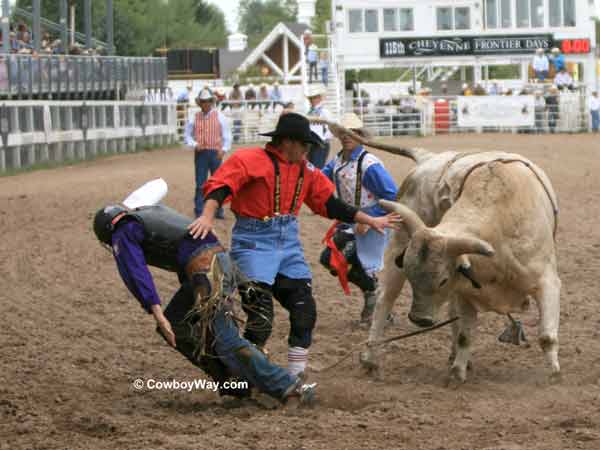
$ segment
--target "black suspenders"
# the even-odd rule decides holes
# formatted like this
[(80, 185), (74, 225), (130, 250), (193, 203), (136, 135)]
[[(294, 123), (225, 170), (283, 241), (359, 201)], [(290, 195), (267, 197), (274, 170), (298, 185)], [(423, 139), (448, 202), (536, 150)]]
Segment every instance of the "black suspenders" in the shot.
[[(279, 164), (275, 155), (270, 152), (265, 150), (265, 151), (273, 163), (275, 174), (274, 203), (274, 216), (277, 216), (281, 214), (281, 185)], [(297, 181), (294, 195), (289, 214), (293, 215), (296, 208), (303, 187), (304, 179), (304, 163), (301, 167), (300, 175)]]

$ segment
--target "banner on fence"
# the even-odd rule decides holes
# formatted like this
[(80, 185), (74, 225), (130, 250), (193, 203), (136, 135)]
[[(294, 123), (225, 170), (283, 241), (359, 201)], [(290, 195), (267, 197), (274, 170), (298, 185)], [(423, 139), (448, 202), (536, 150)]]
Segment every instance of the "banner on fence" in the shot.
[(458, 127), (510, 127), (533, 126), (535, 123), (535, 108), (533, 96), (465, 96), (457, 98)]

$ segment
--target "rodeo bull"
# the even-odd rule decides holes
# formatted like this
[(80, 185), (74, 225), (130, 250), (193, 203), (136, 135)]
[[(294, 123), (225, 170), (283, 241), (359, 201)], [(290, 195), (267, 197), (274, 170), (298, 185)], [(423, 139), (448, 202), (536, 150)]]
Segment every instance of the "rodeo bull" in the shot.
[[(451, 373), (458, 381), (465, 382), (471, 355), (472, 336), (478, 312), (491, 311), (504, 314), (526, 311), (531, 299), (536, 302), (539, 312), (539, 342), (554, 375), (559, 375), (558, 338), (561, 281), (558, 276), (555, 242), (558, 208), (557, 199), (549, 179), (541, 169), (520, 155), (501, 152), (466, 153), (448, 152), (437, 154), (418, 149), (405, 149), (364, 140), (364, 144), (413, 159), (417, 164), (401, 185), (396, 202), (381, 201), (382, 206), (401, 215), (404, 229), (394, 232), (386, 253), (379, 294), (369, 337), (370, 344), (381, 340), (387, 317), (406, 280), (410, 282), (414, 294), (408, 318), (422, 328), (436, 323), (439, 308), (448, 301), (451, 315), (460, 317), (453, 325), (453, 337), (451, 351)], [(370, 346), (360, 360), (368, 369), (379, 368), (379, 356), (375, 346)], [(332, 125), (333, 132), (338, 135), (348, 131)]]

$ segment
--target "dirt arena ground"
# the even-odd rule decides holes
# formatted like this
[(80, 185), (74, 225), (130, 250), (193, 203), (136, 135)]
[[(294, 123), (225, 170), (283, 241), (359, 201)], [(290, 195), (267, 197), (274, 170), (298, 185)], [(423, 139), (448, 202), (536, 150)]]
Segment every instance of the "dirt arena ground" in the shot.
[[(178, 149), (117, 156), (79, 165), (0, 178), (0, 307), (0, 450), (84, 449), (154, 450), (221, 449), (335, 449), (519, 450), (600, 449), (600, 316), (598, 309), (600, 270), (600, 141), (591, 135), (528, 136), (495, 134), (401, 139), (403, 143), (435, 150), (497, 149), (518, 152), (538, 163), (552, 179), (561, 203), (558, 246), (562, 293), (560, 360), (564, 377), (560, 384), (550, 384), (541, 349), (535, 344), (528, 348), (502, 345), (495, 338), (504, 326), (503, 318), (492, 314), (481, 316), (474, 352), (474, 369), (467, 384), (455, 389), (445, 387), (450, 328), (390, 345), (386, 352), (384, 381), (372, 381), (360, 368), (357, 355), (331, 372), (316, 372), (340, 359), (352, 346), (366, 339), (367, 331), (352, 329), (351, 322), (359, 315), (361, 300), (355, 289), (351, 297), (344, 297), (335, 280), (317, 266), (321, 238), (330, 223), (303, 209), (302, 237), (313, 272), (319, 315), (311, 357), (312, 380), (319, 382), (319, 403), (314, 409), (300, 410), (291, 405), (273, 410), (264, 399), (242, 404), (222, 400), (213, 392), (137, 391), (131, 386), (134, 379), (191, 380), (204, 376), (164, 343), (154, 331), (154, 322), (131, 297), (118, 276), (111, 256), (98, 245), (90, 228), (93, 213), (107, 202), (123, 199), (127, 193), (152, 177), (163, 177), (171, 188), (165, 203), (181, 211), (192, 214), (193, 166), (191, 153)], [(288, 320), (279, 306), (270, 349), (276, 361), (285, 361)], [(410, 292), (407, 287), (394, 308), (401, 320), (386, 335), (399, 334), (411, 329), (406, 317)], [(399, 183), (412, 166), (411, 161), (378, 152)], [(176, 286), (176, 276), (155, 271), (157, 285), (165, 303)], [(538, 317), (534, 309), (523, 317), (530, 341), (535, 342), (537, 332), (530, 324)], [(224, 242), (229, 242), (232, 217), (230, 211), (217, 230)]]

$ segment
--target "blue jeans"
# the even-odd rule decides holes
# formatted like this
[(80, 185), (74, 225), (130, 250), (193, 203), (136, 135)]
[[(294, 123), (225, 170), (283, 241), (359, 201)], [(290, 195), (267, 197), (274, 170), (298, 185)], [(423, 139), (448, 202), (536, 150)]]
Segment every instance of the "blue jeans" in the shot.
[(282, 215), (266, 221), (243, 217), (238, 217), (233, 229), (230, 255), (244, 275), (251, 280), (268, 284), (271, 287), (274, 283), (278, 273), (292, 279), (311, 279), (312, 275), (305, 259), (302, 245), (299, 239), (298, 223), (296, 217), (291, 215)]
[(313, 165), (319, 169), (322, 169), (325, 165), (327, 161), (330, 149), (330, 142), (325, 142), (323, 146), (312, 145), (308, 155), (308, 159)]
[(215, 339), (214, 350), (221, 360), (233, 374), (246, 380), (261, 391), (277, 399), (281, 399), (286, 390), (297, 381), (296, 377), (291, 375), (287, 370), (270, 362), (263, 353), (245, 339), (239, 336), (238, 328), (233, 319), (222, 310), (217, 313), (213, 322), (213, 332)]
[[(271, 362), (258, 349), (245, 339), (240, 337), (237, 325), (228, 312), (228, 308), (224, 307), (217, 311), (210, 327), (213, 344), (211, 348), (225, 367), (228, 373), (221, 377), (219, 373), (204, 369), (214, 380), (220, 382), (232, 375), (247, 381), (254, 387), (267, 394), (278, 399), (298, 380), (287, 371)], [(183, 283), (163, 313), (173, 327), (176, 337), (177, 350), (197, 366), (198, 362), (195, 352), (198, 342), (189, 335), (189, 324), (183, 321), (195, 302), (194, 291), (189, 283)]]
[[(200, 216), (202, 214), (204, 203), (204, 199), (202, 191), (202, 187), (207, 180), (210, 171), (211, 176), (220, 166), (222, 161), (217, 156), (217, 150), (205, 149), (200, 151), (196, 151), (194, 159), (195, 163), (195, 170), (196, 188), (194, 201), (195, 205), (195, 209), (194, 209), (196, 217)], [(217, 213), (216, 217), (221, 218), (223, 217), (223, 210), (221, 207)]]
[(596, 132), (599, 130), (600, 126), (600, 111), (596, 110), (597, 111), (591, 111), (592, 125), (592, 131)]
[(328, 68), (326, 67), (324, 67), (320, 69), (321, 71), (321, 76), (322, 82), (326, 87), (328, 84)]

